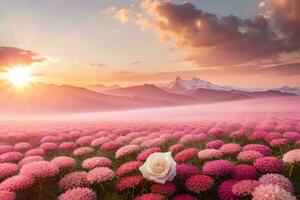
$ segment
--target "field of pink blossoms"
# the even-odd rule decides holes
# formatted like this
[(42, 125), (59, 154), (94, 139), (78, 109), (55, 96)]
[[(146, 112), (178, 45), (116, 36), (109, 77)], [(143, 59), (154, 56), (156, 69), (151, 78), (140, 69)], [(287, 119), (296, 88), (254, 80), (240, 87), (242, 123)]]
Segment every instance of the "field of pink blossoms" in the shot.
[(256, 200), (293, 200), (300, 199), (300, 120), (269, 118), (264, 120), (251, 119), (245, 122), (234, 121), (224, 122), (204, 121), (175, 123), (73, 123), (49, 124), (37, 127), (30, 125), (21, 125), (15, 130), (8, 125), (1, 127), (0, 164), (0, 200), (94, 200), (98, 199), (111, 200), (164, 200), (170, 199), (177, 200), (215, 199), (226, 200), (251, 199)]

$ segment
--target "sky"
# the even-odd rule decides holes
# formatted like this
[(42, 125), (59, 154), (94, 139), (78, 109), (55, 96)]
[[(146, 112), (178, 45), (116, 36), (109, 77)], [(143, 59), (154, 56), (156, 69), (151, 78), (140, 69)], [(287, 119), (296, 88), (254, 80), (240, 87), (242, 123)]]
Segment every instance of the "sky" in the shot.
[(185, 78), (191, 78), (195, 76), (218, 84), (245, 87), (277, 87), (285, 85), (300, 86), (300, 27), (300, 16), (299, 12), (300, 4), (299, 0), (197, 0), (185, 1), (145, 0), (29, 0), (0, 0), (0, 71), (8, 67), (21, 66), (28, 66), (40, 82), (81, 86), (97, 84), (111, 85), (116, 84), (125, 86), (138, 84), (167, 82), (178, 76)]

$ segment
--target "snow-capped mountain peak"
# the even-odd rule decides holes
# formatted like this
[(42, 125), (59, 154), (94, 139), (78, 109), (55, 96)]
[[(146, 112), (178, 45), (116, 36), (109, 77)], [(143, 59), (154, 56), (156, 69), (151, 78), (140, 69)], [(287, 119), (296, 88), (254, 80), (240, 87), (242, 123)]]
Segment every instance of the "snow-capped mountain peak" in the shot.
[(170, 83), (168, 84), (166, 88), (172, 90), (176, 90), (178, 91), (179, 89), (183, 91), (182, 92), (200, 88), (206, 89), (221, 90), (228, 90), (228, 88), (221, 86), (216, 85), (207, 81), (205, 81), (199, 78), (195, 77), (189, 80), (183, 80), (182, 78), (178, 77)]
[(226, 86), (217, 85), (208, 81), (203, 80), (197, 77), (193, 77), (192, 79), (186, 80), (185, 80), (180, 77), (176, 77), (174, 80), (167, 84), (163, 84), (157, 85), (159, 87), (170, 92), (183, 94), (193, 90), (200, 89), (205, 89), (221, 91), (233, 91), (231, 90), (246, 92), (263, 92), (272, 90), (273, 91), (277, 91), (288, 94), (300, 95), (300, 87), (295, 87), (285, 86), (278, 88), (242, 88), (238, 87)]
[(288, 86), (284, 86), (275, 90), (285, 93), (288, 93), (293, 94), (300, 95), (300, 87), (292, 87)]

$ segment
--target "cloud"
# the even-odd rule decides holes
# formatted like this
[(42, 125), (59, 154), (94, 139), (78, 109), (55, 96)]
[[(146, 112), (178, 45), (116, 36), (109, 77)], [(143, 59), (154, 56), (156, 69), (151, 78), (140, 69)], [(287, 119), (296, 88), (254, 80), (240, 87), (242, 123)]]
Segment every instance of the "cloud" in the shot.
[(92, 63), (94, 64), (90, 64), (90, 66), (95, 67), (103, 67), (107, 66), (107, 64), (101, 63)]
[(143, 61), (138, 61), (140, 60), (136, 61), (135, 61), (130, 64), (135, 65), (142, 63), (141, 62)]
[(125, 23), (129, 21), (133, 16), (132, 12), (129, 10), (124, 8), (122, 9), (118, 9), (120, 10), (116, 11), (114, 17), (120, 20), (122, 22), (120, 23)]
[(38, 54), (31, 51), (17, 48), (11, 47), (1, 47), (0, 45), (0, 69), (6, 67), (8, 67), (18, 65), (29, 65), (38, 62), (43, 62), (45, 59)]
[(259, 70), (260, 73), (264, 73), (271, 74), (269, 73), (282, 76), (295, 76), (300, 75), (300, 61), (299, 63), (295, 63), (283, 64), (269, 67), (261, 68)]
[(266, 16), (270, 18), (274, 23), (276, 27), (284, 36), (284, 38), (289, 44), (294, 45), (293, 47), (299, 50), (300, 44), (300, 1), (298, 0), (263, 0), (260, 5), (260, 8), (264, 9), (264, 12)]
[(108, 15), (114, 14), (117, 10), (117, 8), (113, 6), (109, 6), (111, 7), (108, 7), (100, 12), (103, 14)]
[(134, 21), (143, 29), (153, 29), (162, 41), (170, 41), (175, 43), (177, 49), (184, 50), (189, 54), (183, 59), (191, 61), (200, 66), (228, 66), (269, 59), (278, 59), (282, 53), (290, 53), (300, 50), (300, 0), (264, 0), (259, 5), (263, 12), (252, 19), (242, 19), (236, 16), (232, 15), (220, 17), (215, 14), (203, 11), (188, 1), (177, 5), (167, 0), (145, 0), (139, 5), (142, 11), (135, 15)]

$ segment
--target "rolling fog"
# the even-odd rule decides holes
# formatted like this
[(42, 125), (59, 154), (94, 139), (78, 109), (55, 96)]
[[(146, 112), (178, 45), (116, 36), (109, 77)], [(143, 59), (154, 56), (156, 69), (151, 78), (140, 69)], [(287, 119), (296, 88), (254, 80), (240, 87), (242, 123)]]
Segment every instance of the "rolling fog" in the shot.
[(300, 97), (282, 97), (278, 98), (256, 99), (205, 104), (199, 105), (192, 105), (171, 107), (155, 108), (141, 109), (121, 111), (81, 113), (67, 114), (35, 115), (11, 115), (1, 114), (1, 121), (16, 121), (19, 123), (23, 121), (56, 121), (60, 122), (65, 121), (82, 121), (89, 122), (87, 121), (95, 122), (105, 121), (114, 122), (151, 122), (186, 121), (209, 120), (220, 120), (222, 121), (247, 118), (251, 117), (258, 118), (272, 117), (281, 118), (299, 118), (300, 114)]

